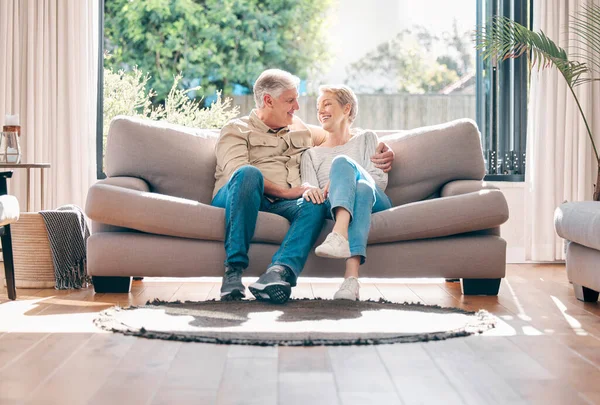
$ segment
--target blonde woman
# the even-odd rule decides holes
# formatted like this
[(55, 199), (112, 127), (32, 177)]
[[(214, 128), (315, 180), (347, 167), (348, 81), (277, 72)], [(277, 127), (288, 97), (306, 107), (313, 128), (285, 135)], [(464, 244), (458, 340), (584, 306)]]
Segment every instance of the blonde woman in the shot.
[(351, 131), (351, 126), (356, 117), (358, 109), (356, 96), (351, 89), (345, 86), (320, 86), (317, 104), (317, 112), (319, 121), (328, 134), (324, 143), (303, 153), (301, 165), (302, 181), (311, 185), (303, 194), (305, 200), (318, 204), (327, 204), (328, 217), (335, 220), (334, 228), (323, 243), (315, 249), (315, 253), (320, 257), (346, 259), (345, 279), (333, 299), (359, 300), (359, 268), (366, 258), (366, 249), (371, 213), (391, 208), (391, 202), (384, 192), (387, 185), (387, 174), (372, 163), (371, 158), (378, 146), (378, 139), (375, 133), (368, 131)]

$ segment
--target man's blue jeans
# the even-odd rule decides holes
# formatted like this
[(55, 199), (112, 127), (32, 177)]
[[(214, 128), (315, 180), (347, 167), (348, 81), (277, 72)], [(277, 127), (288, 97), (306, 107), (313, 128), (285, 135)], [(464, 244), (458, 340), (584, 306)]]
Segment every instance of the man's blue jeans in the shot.
[(225, 245), (226, 255), (225, 266), (246, 269), (249, 262), (248, 255), (249, 245), (254, 233), (259, 211), (269, 212), (285, 217), (290, 223), (290, 227), (280, 247), (272, 259), (271, 265), (283, 265), (291, 269), (296, 277), (301, 273), (309, 253), (315, 242), (321, 230), (327, 210), (323, 204), (317, 205), (300, 198), (296, 200), (277, 200), (272, 202), (264, 196), (264, 182), (262, 173), (255, 167), (248, 165), (236, 170), (227, 184), (222, 187), (215, 196), (211, 204), (225, 209)]
[(327, 216), (330, 220), (334, 218), (333, 209), (339, 207), (345, 208), (351, 214), (351, 220), (348, 230), (348, 234), (351, 256), (361, 255), (361, 264), (365, 262), (367, 241), (370, 228), (371, 214), (391, 208), (392, 204), (389, 198), (376, 184), (370, 174), (355, 161), (344, 155), (334, 157), (330, 171), (330, 185), (328, 199), (325, 204), (328, 209)]

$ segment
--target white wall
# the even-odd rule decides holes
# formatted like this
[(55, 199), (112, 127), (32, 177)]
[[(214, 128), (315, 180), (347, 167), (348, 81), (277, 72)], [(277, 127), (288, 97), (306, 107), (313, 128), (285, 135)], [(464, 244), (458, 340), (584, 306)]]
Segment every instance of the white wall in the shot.
[(489, 183), (499, 188), (504, 194), (508, 204), (509, 210), (509, 220), (501, 226), (501, 235), (507, 242), (507, 263), (525, 263), (524, 222), (524, 182), (491, 182)]

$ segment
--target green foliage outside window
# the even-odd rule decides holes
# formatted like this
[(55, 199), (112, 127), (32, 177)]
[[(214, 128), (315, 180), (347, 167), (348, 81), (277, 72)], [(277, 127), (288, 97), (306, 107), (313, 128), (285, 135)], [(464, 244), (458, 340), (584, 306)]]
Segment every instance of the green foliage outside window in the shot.
[(121, 69), (128, 71), (136, 64), (141, 71), (150, 73), (146, 83), (157, 93), (152, 103), (162, 103), (167, 96), (174, 76), (180, 73), (183, 87), (201, 84), (205, 95), (213, 94), (219, 88), (226, 94), (230, 94), (235, 84), (251, 89), (253, 83), (263, 69), (275, 67), (287, 70), (301, 77), (306, 77), (319, 70), (328, 59), (323, 31), (330, 0), (147, 0), (141, 1), (119, 0), (106, 0), (105, 5), (105, 48), (112, 56), (104, 65), (115, 72)]
[(239, 106), (232, 107), (232, 102), (230, 98), (222, 99), (220, 90), (217, 94), (217, 98), (208, 107), (203, 108), (200, 100), (189, 99), (188, 92), (200, 90), (198, 86), (184, 91), (180, 87), (181, 74), (171, 78), (171, 88), (166, 97), (164, 104), (153, 106), (151, 100), (155, 92), (151, 89), (147, 90), (147, 85), (152, 76), (135, 67), (128, 73), (122, 70), (115, 72), (109, 68), (105, 68), (104, 72), (103, 107), (104, 111), (103, 120), (103, 150), (106, 150), (106, 141), (110, 122), (117, 115), (133, 116), (155, 120), (164, 120), (172, 123), (195, 128), (220, 128), (226, 123), (239, 114)]

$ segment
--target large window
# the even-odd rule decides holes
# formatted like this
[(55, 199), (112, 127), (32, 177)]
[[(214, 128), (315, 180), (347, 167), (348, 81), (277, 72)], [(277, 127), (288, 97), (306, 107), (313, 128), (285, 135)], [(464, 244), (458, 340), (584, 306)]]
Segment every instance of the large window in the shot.
[[(497, 63), (483, 61), (473, 45), (474, 30), (495, 15), (506, 15), (524, 24), (529, 25), (530, 0), (421, 0), (416, 3), (411, 0), (309, 0), (298, 2), (265, 1), (258, 5), (254, 2), (197, 0), (174, 0), (159, 2), (152, 8), (145, 2), (128, 2), (124, 0), (106, 0), (100, 4), (108, 25), (101, 24), (104, 49), (112, 59), (106, 64), (106, 55), (99, 57), (99, 65), (110, 67), (113, 81), (118, 68), (131, 71), (135, 65), (142, 68), (142, 76), (152, 70), (152, 75), (146, 85), (159, 93), (151, 100), (160, 105), (168, 91), (174, 70), (183, 74), (179, 85), (185, 88), (201, 85), (203, 91), (190, 93), (191, 98), (201, 95), (209, 102), (215, 99), (215, 90), (222, 90), (224, 96), (231, 96), (243, 116), (254, 106), (251, 91), (252, 81), (263, 68), (278, 67), (292, 71), (302, 79), (299, 117), (307, 122), (316, 124), (316, 98), (319, 84), (346, 83), (358, 94), (359, 113), (355, 126), (378, 130), (397, 130), (437, 124), (464, 117), (475, 119), (480, 127), (488, 180), (523, 181), (526, 136), (527, 67), (525, 58)], [(98, 116), (98, 175), (102, 178), (103, 136), (102, 114)], [(99, 98), (103, 92), (102, 75), (100, 75)], [(271, 9), (284, 5), (280, 11)]]

